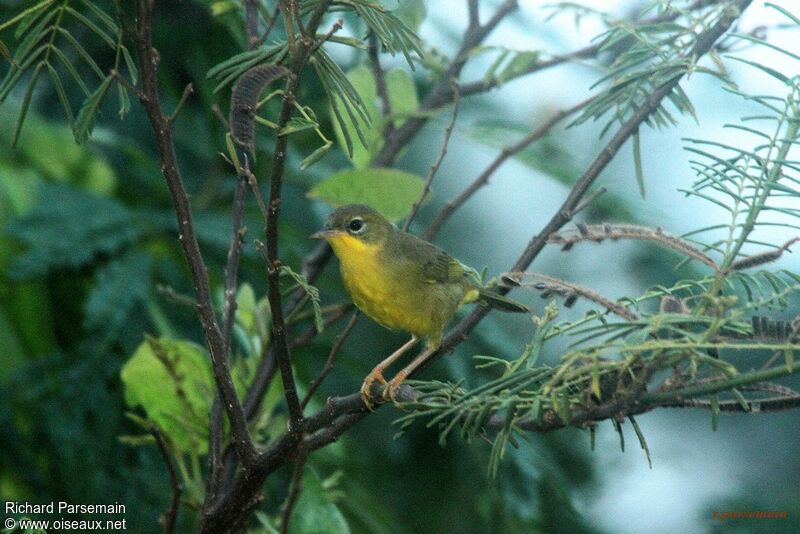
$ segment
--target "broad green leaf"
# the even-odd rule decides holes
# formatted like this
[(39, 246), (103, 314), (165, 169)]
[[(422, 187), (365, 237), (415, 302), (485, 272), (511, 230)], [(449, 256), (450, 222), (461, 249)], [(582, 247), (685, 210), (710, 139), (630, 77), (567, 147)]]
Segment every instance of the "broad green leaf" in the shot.
[(141, 407), (147, 414), (148, 419), (156, 423), (179, 449), (186, 452), (193, 451), (202, 454), (207, 450), (208, 415), (213, 397), (213, 385), (209, 358), (201, 347), (185, 341), (165, 338), (149, 338), (142, 343), (121, 370), (121, 379), (124, 385), (126, 404), (132, 408)]
[(386, 74), (387, 93), (389, 98), (392, 115), (399, 118), (395, 119), (394, 125), (397, 129), (405, 123), (405, 119), (403, 117), (417, 110), (419, 103), (415, 84), (412, 78), (405, 70), (399, 69), (393, 69)]
[(303, 490), (295, 508), (289, 528), (290, 534), (348, 534), (350, 529), (343, 515), (336, 504), (331, 501), (318, 475), (308, 466), (303, 481)]
[(417, 33), (421, 24), (424, 20), (427, 14), (424, 0), (406, 0), (399, 2), (399, 6), (392, 13), (410, 29)]
[(396, 221), (406, 216), (421, 193), (425, 182), (418, 176), (394, 169), (382, 168), (356, 169), (342, 171), (320, 182), (308, 192), (309, 198), (322, 200), (334, 207), (355, 203), (365, 204), (379, 211), (389, 220)]

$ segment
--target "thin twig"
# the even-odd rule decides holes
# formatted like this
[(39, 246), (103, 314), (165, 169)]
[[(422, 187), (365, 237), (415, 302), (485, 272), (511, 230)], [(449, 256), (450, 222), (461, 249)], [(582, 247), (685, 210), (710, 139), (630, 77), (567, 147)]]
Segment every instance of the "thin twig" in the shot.
[[(225, 270), (225, 281), (224, 298), (222, 314), (223, 336), (227, 353), (231, 355), (233, 325), (237, 307), (236, 298), (237, 280), (244, 237), (246, 230), (243, 225), (245, 198), (247, 186), (247, 176), (241, 173), (237, 180), (232, 206), (232, 232)], [(204, 509), (208, 509), (216, 500), (220, 487), (224, 468), (222, 447), (224, 428), (222, 418), (223, 412), (218, 391), (216, 392), (210, 413), (209, 440), (209, 474), (207, 488), (208, 497), (204, 500)], [(243, 167), (248, 168), (246, 159)]]
[(287, 534), (292, 514), (302, 491), (302, 481), (307, 455), (301, 454), (296, 460), (292, 478), (288, 495), (284, 504), (281, 518), (280, 531), (281, 534)]
[[(553, 55), (548, 59), (533, 63), (528, 68), (520, 70), (509, 77), (498, 77), (494, 76), (487, 79), (462, 84), (462, 96), (470, 96), (491, 90), (513, 80), (533, 74), (554, 67), (577, 60), (592, 58), (598, 55), (604, 48), (606, 41), (602, 40), (594, 44), (566, 54)], [(631, 23), (634, 29), (638, 27), (673, 21), (684, 13), (692, 12), (716, 3), (720, 0), (696, 0), (693, 4), (683, 9), (673, 9), (651, 18)]]
[(259, 34), (258, 36), (259, 16), (259, 0), (245, 0), (245, 28), (249, 50), (253, 50), (258, 47)]
[(392, 109), (385, 77), (385, 72), (380, 63), (379, 50), (379, 43), (376, 35), (372, 31), (369, 36), (368, 47), (368, 51), (369, 63), (375, 82), (377, 94), (380, 101), (380, 116), (384, 121), (384, 129), (383, 133), (384, 137), (391, 135), (394, 129), (394, 124), (392, 120), (386, 120), (392, 116)]
[(179, 305), (196, 308), (197, 302), (192, 298), (186, 295), (177, 292), (171, 287), (167, 285), (159, 284), (156, 287), (156, 292), (172, 302)]
[(326, 42), (337, 32), (343, 28), (344, 22), (343, 18), (339, 18), (332, 26), (329, 31), (315, 42), (313, 46), (309, 50), (309, 56), (312, 55)]
[(349, 321), (340, 334), (334, 340), (323, 368), (318, 377), (311, 383), (305, 396), (301, 403), (301, 408), (304, 409), (316, 391), (332, 369), (335, 358), (339, 350), (358, 320), (359, 312), (355, 311), (352, 315)]
[(222, 112), (218, 104), (214, 103), (211, 107), (211, 110), (221, 123), (227, 133), (230, 129), (229, 123), (227, 118)]
[(140, 100), (147, 97), (138, 88), (133, 85), (123, 76), (115, 69), (111, 69), (109, 73), (111, 77), (120, 83), (133, 95)]
[(437, 158), (431, 168), (427, 177), (422, 191), (419, 197), (413, 205), (403, 227), (403, 231), (408, 231), (411, 223), (418, 211), (422, 203), (430, 192), (431, 185), (435, 176), (445, 157), (452, 132), (454, 128), (458, 115), (460, 100), (457, 83), (453, 82), (453, 89), (454, 95), (453, 102), (453, 109), (450, 122), (445, 131), (443, 143)]
[(376, 167), (389, 167), (397, 155), (428, 121), (426, 113), (437, 109), (450, 102), (452, 92), (450, 88), (451, 80), (458, 80), (461, 72), (470, 56), (470, 52), (484, 40), (510, 12), (517, 8), (517, 0), (505, 0), (497, 9), (490, 21), (483, 25), (469, 25), (464, 33), (461, 45), (453, 61), (442, 74), (438, 81), (425, 97), (418, 109), (418, 114), (404, 122), (402, 126), (393, 131), (392, 135), (386, 137), (383, 147), (373, 160), (372, 165)]
[(194, 92), (193, 86), (190, 82), (184, 89), (178, 103), (173, 111), (167, 118), (167, 124), (171, 127), (178, 116), (182, 108), (188, 99), (190, 95)]
[(171, 457), (163, 436), (159, 428), (155, 425), (150, 425), (149, 430), (150, 434), (154, 437), (157, 447), (167, 468), (172, 490), (172, 497), (170, 507), (163, 518), (165, 534), (173, 534), (175, 526), (182, 492), (182, 485), (178, 477)]
[(278, 18), (280, 7), (280, 3), (276, 2), (273, 12), (268, 21), (266, 28), (262, 34), (254, 44), (253, 42), (253, 48), (256, 48), (265, 43), (274, 26)]
[(524, 137), (515, 143), (504, 148), (501, 152), (458, 196), (444, 205), (437, 216), (422, 236), (425, 240), (431, 240), (438, 232), (449, 217), (486, 184), (492, 176), (505, 161), (533, 143), (547, 135), (554, 126), (562, 120), (588, 105), (595, 98), (593, 97), (570, 108), (556, 112), (548, 119)]

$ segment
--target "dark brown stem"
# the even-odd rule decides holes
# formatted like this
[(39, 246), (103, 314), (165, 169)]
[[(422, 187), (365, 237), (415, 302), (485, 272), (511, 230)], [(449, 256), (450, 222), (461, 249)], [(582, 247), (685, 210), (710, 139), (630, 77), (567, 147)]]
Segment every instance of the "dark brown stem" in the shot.
[(187, 84), (183, 91), (178, 103), (172, 113), (167, 118), (167, 124), (171, 127), (174, 122), (178, 116), (183, 106), (194, 91), (192, 84)]
[[(452, 94), (450, 86), (452, 80), (458, 80), (461, 72), (469, 57), (469, 52), (483, 41), (509, 13), (517, 7), (517, 0), (505, 0), (497, 10), (491, 19), (484, 25), (469, 25), (463, 37), (462, 44), (453, 61), (443, 73), (440, 79), (427, 95), (418, 109), (423, 115), (427, 112), (435, 110), (448, 103)], [(389, 167), (402, 148), (407, 144), (427, 122), (428, 118), (420, 116), (408, 120), (390, 136), (386, 137), (386, 142), (372, 164), (376, 167)]]
[(377, 94), (380, 100), (380, 115), (384, 121), (384, 137), (391, 135), (394, 129), (393, 121), (387, 119), (391, 117), (392, 113), (391, 103), (389, 97), (385, 76), (385, 72), (380, 64), (378, 39), (373, 32), (369, 37), (368, 49), (369, 61), (376, 87)]
[(171, 125), (161, 108), (158, 81), (158, 55), (152, 45), (152, 12), (153, 2), (146, 0), (138, 0), (136, 25), (134, 38), (139, 61), (142, 84), (140, 101), (151, 123), (160, 154), (162, 172), (166, 180), (176, 214), (179, 232), (179, 240), (188, 264), (197, 299), (197, 312), (208, 343), (215, 381), (221, 395), (226, 412), (231, 422), (234, 446), (243, 463), (247, 465), (256, 459), (257, 453), (249, 432), (241, 405), (232, 382), (226, 344), (222, 333), (217, 322), (211, 298), (208, 274), (197, 240), (189, 196), (185, 189), (175, 155)]
[(302, 480), (307, 456), (303, 454), (296, 459), (291, 482), (290, 489), (283, 507), (280, 529), (280, 534), (287, 534), (292, 514), (302, 491)]
[(179, 508), (182, 491), (182, 485), (178, 477), (168, 449), (160, 429), (156, 425), (151, 425), (149, 429), (150, 434), (154, 437), (159, 452), (167, 468), (172, 490), (172, 496), (170, 506), (164, 517), (164, 530), (165, 534), (173, 534)]
[(593, 98), (584, 101), (570, 108), (556, 112), (547, 120), (517, 142), (504, 148), (498, 156), (455, 198), (444, 205), (437, 216), (422, 236), (425, 240), (431, 240), (438, 232), (449, 217), (477, 192), (480, 188), (487, 184), (490, 178), (505, 161), (533, 143), (547, 135), (557, 123), (581, 109), (591, 102)]
[(259, 40), (258, 28), (259, 24), (259, 0), (245, 0), (245, 27), (248, 45), (248, 49), (252, 50), (258, 47)]
[(349, 321), (340, 334), (335, 339), (322, 370), (319, 375), (310, 385), (306, 394), (301, 404), (301, 408), (304, 409), (316, 391), (332, 369), (335, 358), (345, 340), (355, 325), (359, 316), (359, 312), (355, 311), (352, 315)]
[(457, 85), (454, 81), (453, 85), (454, 99), (452, 116), (449, 124), (446, 128), (443, 143), (437, 158), (432, 166), (426, 179), (425, 184), (419, 198), (415, 201), (403, 226), (403, 231), (408, 231), (410, 225), (417, 213), (421, 205), (429, 193), (434, 178), (446, 154), (451, 135), (455, 125), (459, 109), (460, 99)]
[[(234, 195), (232, 213), (232, 232), (225, 270), (225, 280), (224, 299), (222, 315), (223, 329), (223, 336), (228, 355), (232, 353), (232, 337), (233, 325), (237, 307), (236, 298), (238, 271), (246, 228), (243, 227), (245, 196), (247, 185), (247, 177), (241, 174), (238, 178)], [(224, 429), (222, 418), (223, 412), (218, 391), (213, 401), (210, 416), (209, 439), (209, 470), (208, 485), (204, 508), (211, 506), (216, 499), (219, 491), (223, 473), (222, 448)]]

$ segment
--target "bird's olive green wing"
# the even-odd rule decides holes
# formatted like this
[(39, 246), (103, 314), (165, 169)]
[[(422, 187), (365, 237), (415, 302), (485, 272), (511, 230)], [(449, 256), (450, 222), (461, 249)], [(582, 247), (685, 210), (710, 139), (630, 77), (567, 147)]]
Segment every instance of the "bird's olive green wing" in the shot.
[(463, 267), (459, 262), (443, 251), (435, 247), (431, 246), (434, 249), (431, 255), (423, 265), (423, 275), (425, 280), (431, 283), (455, 282), (463, 279), (465, 272)]
[(401, 258), (415, 266), (419, 277), (428, 283), (437, 283), (456, 282), (462, 280), (465, 272), (463, 266), (449, 254), (432, 244), (405, 232), (398, 232), (396, 241), (397, 247), (393, 252), (397, 258)]

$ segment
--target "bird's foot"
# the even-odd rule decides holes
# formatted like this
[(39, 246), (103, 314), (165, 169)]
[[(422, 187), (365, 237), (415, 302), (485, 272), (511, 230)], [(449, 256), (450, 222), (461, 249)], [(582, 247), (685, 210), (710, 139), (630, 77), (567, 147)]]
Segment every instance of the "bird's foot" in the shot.
[(407, 377), (407, 374), (401, 371), (393, 378), (387, 383), (384, 389), (383, 394), (383, 398), (386, 400), (390, 400), (395, 403), (399, 402), (398, 401), (397, 396), (399, 392), (399, 389)]
[(382, 374), (382, 369), (376, 367), (364, 380), (361, 387), (360, 392), (361, 399), (370, 411), (374, 411), (374, 406), (370, 399), (373, 385), (376, 381), (385, 385), (386, 381)]

